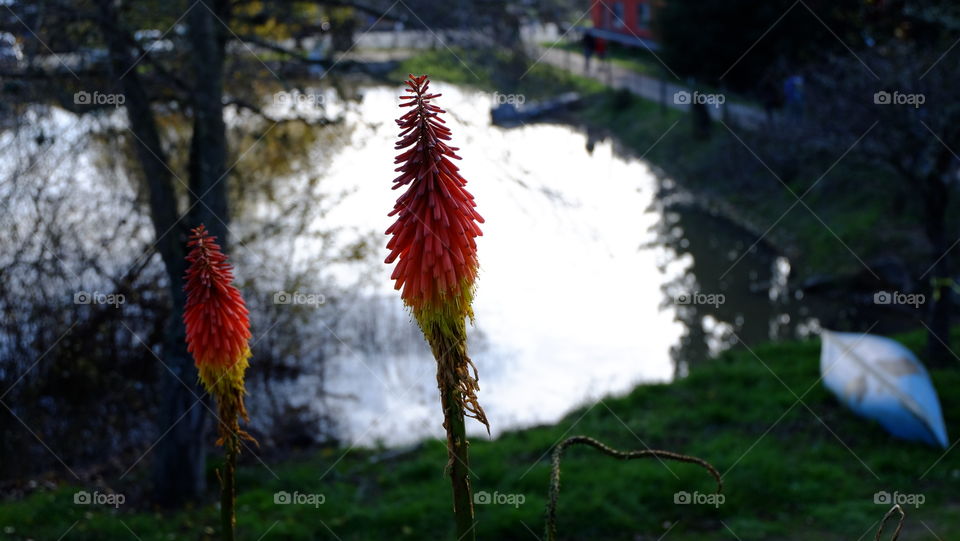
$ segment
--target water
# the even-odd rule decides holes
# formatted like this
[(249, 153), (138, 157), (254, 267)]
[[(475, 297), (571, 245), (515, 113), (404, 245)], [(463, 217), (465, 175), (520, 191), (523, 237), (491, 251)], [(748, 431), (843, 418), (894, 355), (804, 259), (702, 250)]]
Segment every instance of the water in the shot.
[[(476, 324), (472, 331), (471, 355), (480, 372), (480, 400), (490, 420), (494, 437), (503, 431), (557, 420), (576, 406), (628, 390), (640, 382), (668, 382), (689, 363), (726, 349), (739, 334), (779, 336), (790, 321), (789, 309), (782, 305), (790, 262), (758, 249), (734, 265), (735, 257), (755, 240), (716, 218), (689, 211), (668, 211), (658, 198), (664, 184), (645, 162), (616, 155), (612, 143), (600, 142), (588, 153), (586, 135), (563, 125), (532, 125), (505, 130), (491, 125), (487, 95), (437, 83), (454, 137), (452, 144), (461, 148), (461, 169), (486, 221), (478, 246), (481, 267), (475, 304)], [(370, 355), (355, 347), (332, 360), (327, 382), (334, 393), (359, 395), (325, 404), (334, 407), (351, 444), (407, 444), (427, 436), (442, 437), (433, 360), (425, 347), (410, 347), (410, 341), (423, 342), (415, 330), (391, 347)], [(327, 176), (330, 190), (353, 190), (325, 219), (363, 233), (381, 234), (393, 221), (386, 216), (398, 194), (389, 190), (397, 128), (391, 121), (370, 123), (370, 119), (392, 119), (398, 115), (396, 88), (368, 88), (360, 105), (346, 114), (352, 139), (333, 160)], [(369, 296), (383, 299), (380, 317), (409, 321), (389, 278), (392, 268), (382, 264)], [(683, 291), (726, 295), (722, 306), (679, 305), (673, 299)], [(696, 280), (732, 266), (724, 280)], [(478, 424), (471, 425), (474, 436), (486, 435)]]

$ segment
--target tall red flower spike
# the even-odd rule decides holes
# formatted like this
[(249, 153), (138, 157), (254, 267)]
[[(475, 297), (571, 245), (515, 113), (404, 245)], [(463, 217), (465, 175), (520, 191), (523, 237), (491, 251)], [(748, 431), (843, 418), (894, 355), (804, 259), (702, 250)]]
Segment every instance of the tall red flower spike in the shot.
[(218, 473), (221, 484), (221, 507), (222, 539), (235, 540), (236, 518), (236, 471), (241, 439), (256, 441), (239, 427), (239, 418), (249, 421), (243, 398), (245, 393), (244, 378), (251, 354), (248, 342), (251, 337), (248, 312), (240, 292), (233, 284), (233, 271), (214, 236), (209, 235), (204, 226), (200, 226), (192, 230), (188, 245), (190, 251), (186, 258), (189, 264), (185, 277), (184, 289), (187, 295), (183, 318), (186, 329), (186, 341), (189, 352), (193, 355), (200, 379), (205, 388), (216, 400), (218, 408), (218, 444), (225, 448), (225, 463)]
[(400, 107), (411, 108), (396, 121), (401, 131), (395, 148), (402, 151), (396, 158), (398, 176), (394, 181), (394, 189), (406, 186), (406, 191), (398, 198), (390, 216), (397, 216), (396, 221), (385, 233), (392, 236), (387, 245), (390, 252), (385, 263), (397, 262), (392, 276), (405, 304), (410, 307), (437, 361), (437, 379), (447, 436), (448, 466), (451, 476), (457, 537), (468, 541), (474, 539), (473, 503), (470, 490), (468, 446), (465, 431), (465, 417), (472, 417), (485, 425), (489, 432), (489, 425), (475, 395), (479, 388), (475, 367), (467, 354), (466, 318), (472, 318), (471, 304), (478, 267), (476, 237), (482, 234), (478, 224), (484, 221), (476, 211), (473, 196), (464, 189), (466, 182), (450, 159), (460, 159), (446, 142), (451, 139), (451, 132), (440, 116), (444, 111), (430, 102), (441, 95), (428, 93), (429, 81), (426, 75), (417, 77), (410, 75)]
[(248, 418), (243, 401), (245, 372), (251, 352), (248, 343), (250, 336), (248, 312), (239, 290), (234, 285), (232, 268), (213, 236), (202, 225), (192, 230), (188, 245), (190, 251), (186, 259), (189, 264), (185, 277), (186, 304), (183, 317), (186, 328), (186, 340), (189, 352), (193, 355), (200, 379), (207, 391), (217, 399), (220, 412), (220, 439), (231, 432), (240, 434), (237, 417)]
[(439, 114), (446, 112), (430, 102), (441, 94), (428, 94), (429, 81), (426, 75), (415, 77), (410, 75), (402, 107), (412, 108), (396, 121), (401, 130), (395, 149), (408, 149), (396, 157), (399, 175), (394, 181), (393, 190), (407, 185), (407, 190), (398, 199), (390, 216), (397, 215), (397, 220), (385, 233), (393, 236), (386, 247), (391, 251), (385, 262), (389, 264), (399, 259), (392, 277), (396, 282), (396, 289), (403, 288), (402, 298), (415, 312), (437, 308), (439, 304), (453, 300), (459, 304), (463, 316), (469, 315), (470, 295), (478, 269), (476, 237), (482, 235), (478, 222), (483, 224), (483, 219), (476, 211), (473, 196), (464, 189), (466, 182), (450, 158), (461, 159), (455, 152), (458, 148), (448, 146), (451, 132)]

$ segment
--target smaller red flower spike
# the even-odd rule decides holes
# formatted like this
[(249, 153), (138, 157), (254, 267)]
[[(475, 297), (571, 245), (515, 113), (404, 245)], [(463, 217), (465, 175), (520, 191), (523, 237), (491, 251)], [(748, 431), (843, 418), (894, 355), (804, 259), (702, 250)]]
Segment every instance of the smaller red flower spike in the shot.
[(248, 312), (240, 292), (233, 284), (232, 268), (221, 248), (202, 225), (192, 230), (187, 246), (190, 250), (186, 258), (189, 265), (185, 275), (186, 302), (183, 317), (188, 351), (193, 355), (201, 383), (217, 402), (218, 445), (224, 446), (226, 456), (224, 467), (216, 472), (221, 482), (221, 516), (223, 523), (223, 538), (232, 540), (235, 536), (236, 465), (242, 438), (257, 443), (249, 434), (240, 428), (240, 418), (249, 421), (243, 398), (245, 393), (244, 378), (251, 354), (248, 342), (251, 337)]
[(187, 293), (187, 300), (184, 312), (188, 349), (193, 356), (198, 367), (210, 365), (226, 368), (238, 362), (248, 348), (247, 342), (251, 336), (247, 309), (238, 289), (232, 285), (233, 275), (231, 266), (215, 241), (216, 237), (210, 236), (203, 225), (193, 229), (188, 245), (191, 250), (186, 259), (189, 263), (184, 289)]
[(186, 340), (189, 352), (193, 355), (200, 379), (207, 391), (216, 398), (219, 406), (221, 440), (231, 433), (247, 437), (237, 426), (237, 417), (248, 418), (243, 402), (245, 372), (251, 352), (248, 343), (250, 336), (248, 312), (240, 292), (233, 284), (232, 268), (213, 236), (202, 225), (192, 230), (188, 245), (190, 251), (186, 258), (189, 264), (185, 277), (184, 289), (187, 295), (183, 318), (186, 328)]
[(407, 149), (396, 157), (398, 177), (394, 179), (393, 189), (409, 186), (398, 199), (390, 216), (397, 215), (397, 220), (385, 233), (392, 236), (386, 247), (391, 251), (385, 261), (389, 264), (399, 260), (392, 276), (403, 299), (416, 312), (439, 309), (440, 304), (456, 304), (461, 315), (469, 314), (469, 299), (478, 268), (476, 237), (483, 234), (478, 225), (484, 220), (476, 211), (473, 196), (464, 189), (466, 182), (450, 159), (461, 159), (446, 142), (451, 139), (451, 132), (439, 115), (445, 111), (430, 102), (441, 95), (427, 92), (430, 83), (426, 75), (412, 76), (406, 81), (407, 89), (400, 106), (412, 108), (396, 121), (401, 131), (395, 149)]

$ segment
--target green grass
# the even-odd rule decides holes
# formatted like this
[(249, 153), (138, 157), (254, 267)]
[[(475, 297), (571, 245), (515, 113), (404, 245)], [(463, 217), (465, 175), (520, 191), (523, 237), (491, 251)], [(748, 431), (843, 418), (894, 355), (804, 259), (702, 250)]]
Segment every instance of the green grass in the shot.
[[(725, 473), (725, 503), (719, 507), (673, 504), (675, 491), (712, 493), (712, 480), (697, 467), (653, 460), (621, 462), (582, 447), (570, 448), (564, 463), (559, 511), (560, 538), (617, 540), (656, 539), (670, 527), (669, 540), (690, 540), (739, 539), (846, 540), (871, 537), (886, 507), (873, 504), (873, 494), (880, 490), (924, 494), (925, 504), (909, 510), (904, 539), (926, 539), (929, 529), (945, 540), (960, 532), (956, 490), (960, 468), (960, 455), (924, 446), (891, 439), (877, 424), (853, 416), (818, 384), (818, 345), (816, 341), (764, 346), (732, 351), (692, 370), (688, 378), (669, 384), (639, 386), (626, 396), (609, 398), (576, 410), (556, 424), (509, 433), (492, 442), (476, 438), (471, 446), (475, 490), (523, 495), (523, 505), (477, 505), (478, 539), (526, 540), (541, 535), (551, 447), (566, 436), (586, 433), (621, 449), (661, 448), (701, 456)], [(329, 449), (268, 464), (277, 477), (248, 455), (240, 471), (239, 539), (295, 539), (446, 539), (453, 534), (448, 482), (442, 475), (446, 457), (442, 442), (432, 441), (408, 454), (384, 461), (371, 462), (377, 451)], [(73, 485), (38, 491), (19, 501), (6, 501), (0, 508), (0, 529), (7, 539), (57, 539), (72, 525), (66, 540), (134, 539), (127, 527), (142, 541), (177, 539), (216, 539), (217, 524), (216, 495), (211, 492), (204, 505), (162, 514), (129, 504), (117, 510), (73, 504)], [(955, 438), (960, 418), (960, 395), (949, 391), (960, 386), (960, 370), (933, 372), (949, 427)], [(325, 495), (321, 506), (273, 504), (275, 491)], [(900, 337), (914, 351), (922, 347), (921, 333)], [(121, 493), (131, 488), (114, 484)]]

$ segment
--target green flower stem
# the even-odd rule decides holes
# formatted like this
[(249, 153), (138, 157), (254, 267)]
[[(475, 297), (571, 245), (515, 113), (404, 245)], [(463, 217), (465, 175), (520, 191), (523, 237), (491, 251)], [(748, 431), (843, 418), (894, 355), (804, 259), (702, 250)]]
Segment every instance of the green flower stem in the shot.
[(221, 525), (223, 541), (235, 541), (236, 515), (235, 507), (236, 493), (236, 465), (239, 452), (239, 435), (231, 431), (230, 435), (226, 437), (224, 442), (225, 456), (225, 465), (220, 473), (221, 491)]
[(445, 418), (445, 427), (447, 431), (449, 459), (449, 470), (451, 478), (456, 529), (456, 540), (461, 541), (475, 541), (473, 503), (469, 475), (469, 464), (468, 443), (465, 432), (465, 418), (456, 387), (447, 383), (441, 391)]

